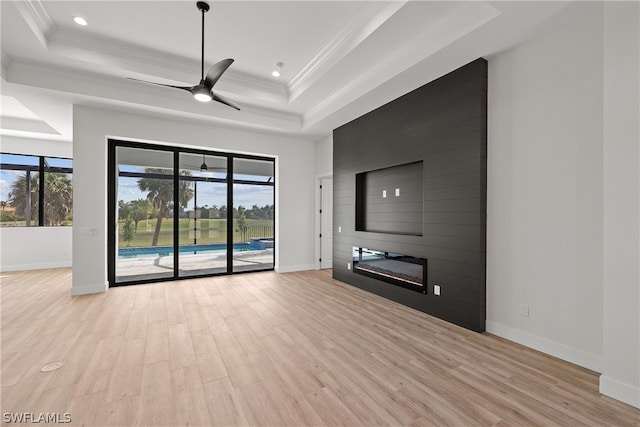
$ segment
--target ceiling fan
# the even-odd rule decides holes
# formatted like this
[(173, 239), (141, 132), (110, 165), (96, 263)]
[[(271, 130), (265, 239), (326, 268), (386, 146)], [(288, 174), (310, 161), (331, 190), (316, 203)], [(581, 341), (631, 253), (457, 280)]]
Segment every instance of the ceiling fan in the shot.
[(198, 85), (192, 86), (179, 86), (169, 85), (130, 78), (129, 79), (159, 86), (167, 87), (185, 90), (191, 93), (195, 99), (201, 102), (208, 102), (213, 100), (229, 106), (240, 111), (240, 107), (232, 101), (213, 92), (213, 87), (227, 69), (234, 61), (234, 59), (225, 59), (217, 63), (211, 67), (205, 77), (204, 70), (204, 32), (205, 14), (210, 8), (208, 3), (203, 1), (199, 1), (195, 4), (202, 14), (201, 58), (201, 79)]
[(202, 164), (198, 166), (198, 165), (192, 163), (184, 162), (186, 163), (181, 163), (181, 167), (190, 170), (198, 170), (198, 169), (202, 172), (206, 172), (227, 171), (227, 166), (215, 166), (207, 165), (206, 161), (205, 154), (202, 154)]

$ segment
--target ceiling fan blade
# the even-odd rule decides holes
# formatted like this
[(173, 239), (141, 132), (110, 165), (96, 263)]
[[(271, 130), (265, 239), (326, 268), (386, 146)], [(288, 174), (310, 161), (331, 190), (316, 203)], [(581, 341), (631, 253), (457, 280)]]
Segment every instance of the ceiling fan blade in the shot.
[(211, 89), (217, 82), (222, 75), (229, 67), (235, 60), (228, 58), (221, 61), (212, 66), (207, 73), (205, 80), (205, 84)]
[(213, 96), (213, 100), (229, 106), (237, 110), (240, 110), (240, 107), (234, 102), (228, 99), (216, 94), (212, 94)]
[(194, 88), (191, 86), (180, 86), (170, 85), (152, 82), (147, 81), (133, 78), (127, 77), (127, 79), (144, 83), (159, 86), (167, 87), (185, 90), (190, 92)]

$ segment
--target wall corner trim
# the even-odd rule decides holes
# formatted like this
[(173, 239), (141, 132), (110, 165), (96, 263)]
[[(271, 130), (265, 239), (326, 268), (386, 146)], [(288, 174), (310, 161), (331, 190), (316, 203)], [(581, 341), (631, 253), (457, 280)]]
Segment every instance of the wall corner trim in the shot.
[(627, 384), (604, 375), (600, 375), (599, 390), (600, 393), (640, 409), (640, 388)]
[(90, 294), (107, 292), (108, 288), (108, 283), (106, 282), (103, 284), (93, 284), (78, 286), (73, 286), (71, 289), (71, 295), (74, 296)]
[(602, 372), (602, 359), (601, 355), (586, 352), (582, 350), (524, 331), (490, 320), (486, 320), (486, 332), (520, 344), (585, 368), (598, 372)]

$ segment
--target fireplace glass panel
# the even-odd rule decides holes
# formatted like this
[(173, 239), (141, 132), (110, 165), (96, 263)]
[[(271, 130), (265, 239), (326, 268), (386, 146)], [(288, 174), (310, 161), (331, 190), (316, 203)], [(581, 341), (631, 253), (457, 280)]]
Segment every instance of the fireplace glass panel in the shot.
[(423, 258), (419, 258), (402, 254), (364, 248), (358, 247), (353, 247), (353, 272), (411, 289), (426, 293), (426, 282), (427, 260)]

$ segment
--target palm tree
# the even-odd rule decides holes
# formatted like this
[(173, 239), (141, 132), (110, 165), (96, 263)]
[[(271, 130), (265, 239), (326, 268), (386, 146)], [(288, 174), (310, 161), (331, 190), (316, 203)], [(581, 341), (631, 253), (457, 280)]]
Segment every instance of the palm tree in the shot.
[(28, 183), (27, 178), (27, 173), (24, 174), (19, 176), (12, 184), (12, 189), (8, 196), (9, 196), (9, 204), (14, 207), (16, 211), (16, 215), (23, 215), (26, 221), (26, 226), (30, 226), (32, 217), (38, 219), (38, 180), (39, 174), (31, 174)]
[[(45, 172), (44, 210), (45, 224), (51, 226), (64, 224), (72, 212), (73, 191), (72, 182), (65, 173), (61, 173)], [(24, 215), (27, 227), (31, 225), (31, 218), (37, 221), (39, 209), (39, 174), (31, 174), (29, 182), (29, 191), (27, 191), (27, 173), (21, 175), (13, 182), (11, 191), (9, 194), (9, 203), (16, 209), (16, 213)]]
[[(172, 203), (174, 196), (173, 180), (169, 176), (168, 179), (156, 178), (140, 178), (138, 181), (138, 186), (141, 191), (148, 191), (147, 199), (154, 207), (158, 208), (158, 216), (152, 241), (152, 246), (157, 246), (163, 218), (168, 216), (170, 203)], [(193, 196), (192, 183), (185, 180), (179, 180), (179, 198), (178, 202), (181, 207), (185, 207), (189, 201)], [(156, 175), (160, 174), (167, 175), (167, 170), (159, 168), (145, 168), (145, 173)], [(181, 171), (180, 175), (190, 175), (190, 171)]]
[(44, 216), (46, 224), (50, 226), (55, 225), (61, 225), (65, 223), (72, 212), (73, 192), (72, 182), (65, 173), (53, 173), (49, 172), (45, 173)]

